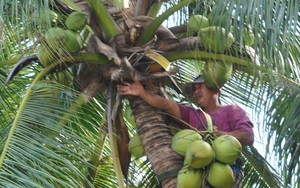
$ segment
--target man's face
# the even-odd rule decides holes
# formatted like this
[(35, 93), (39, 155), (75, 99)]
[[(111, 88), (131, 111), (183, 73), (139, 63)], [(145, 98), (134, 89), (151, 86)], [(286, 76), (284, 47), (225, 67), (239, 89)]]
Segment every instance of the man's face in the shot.
[(205, 83), (196, 83), (198, 84), (193, 84), (193, 95), (196, 101), (200, 107), (204, 107), (205, 108), (213, 98), (213, 97), (215, 93), (214, 91), (206, 87)]

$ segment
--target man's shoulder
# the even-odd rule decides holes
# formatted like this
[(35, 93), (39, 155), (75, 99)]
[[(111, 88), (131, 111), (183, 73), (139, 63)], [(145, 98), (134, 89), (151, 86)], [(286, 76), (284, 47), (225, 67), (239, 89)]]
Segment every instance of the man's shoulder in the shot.
[(195, 114), (196, 111), (200, 111), (200, 109), (198, 108), (196, 108), (192, 105), (188, 105), (178, 104), (180, 112), (182, 113), (180, 114)]
[(224, 107), (223, 105), (221, 109), (226, 110), (243, 110), (240, 106), (236, 105), (224, 105)]
[(177, 103), (180, 108), (183, 108), (195, 110), (196, 109), (193, 105), (188, 103), (186, 104), (181, 104)]
[(221, 111), (228, 113), (243, 113), (245, 112), (244, 109), (243, 110), (240, 106), (236, 105), (224, 105), (226, 106), (222, 106)]

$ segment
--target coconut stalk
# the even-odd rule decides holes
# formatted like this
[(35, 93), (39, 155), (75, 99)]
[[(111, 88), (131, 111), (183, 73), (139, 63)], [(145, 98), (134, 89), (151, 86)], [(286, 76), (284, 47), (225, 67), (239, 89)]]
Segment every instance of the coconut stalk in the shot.
[(184, 0), (179, 3), (166, 11), (158, 17), (154, 19), (154, 21), (144, 30), (147, 30), (147, 32), (144, 32), (140, 37), (137, 43), (138, 45), (142, 45), (146, 43), (151, 40), (151, 39), (154, 35), (154, 34), (157, 30), (167, 18), (171, 15), (176, 11), (177, 11), (183, 7), (189, 4), (195, 0)]
[(149, 10), (147, 15), (150, 17), (154, 18), (157, 17), (157, 13), (158, 14), (163, 3), (163, 1), (159, 1), (161, 2), (154, 2), (151, 7), (150, 10)]
[(79, 12), (81, 12), (82, 11), (80, 7), (75, 3), (71, 0), (60, 0), (62, 3), (66, 5)]
[(95, 0), (87, 0), (92, 10), (93, 11), (101, 29), (103, 30), (106, 41), (108, 41), (114, 37), (115, 36), (122, 33), (122, 32), (116, 23), (107, 11), (101, 1)]

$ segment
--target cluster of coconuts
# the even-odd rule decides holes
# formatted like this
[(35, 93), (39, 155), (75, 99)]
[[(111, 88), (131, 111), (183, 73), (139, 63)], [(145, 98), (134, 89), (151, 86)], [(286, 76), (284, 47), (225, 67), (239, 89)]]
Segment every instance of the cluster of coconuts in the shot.
[[(235, 39), (231, 31), (226, 31), (224, 27), (218, 26), (211, 26), (211, 21), (204, 16), (200, 15), (195, 15), (190, 17), (188, 21), (187, 27), (189, 33), (196, 33), (200, 36), (201, 42), (203, 46), (206, 50), (218, 53), (223, 53), (230, 49)], [(229, 79), (232, 73), (233, 66), (231, 62), (227, 62), (218, 60), (210, 59), (205, 63), (203, 71), (203, 76), (206, 84), (209, 88), (214, 89), (220, 89)], [(221, 40), (216, 40), (217, 36), (221, 36)], [(247, 37), (248, 40), (251, 37)]]
[(81, 12), (73, 12), (66, 18), (65, 23), (66, 29), (58, 27), (53, 27), (48, 29), (44, 34), (44, 39), (38, 47), (37, 52), (37, 56), (40, 62), (44, 66), (46, 66), (53, 62), (58, 54), (62, 55), (70, 53), (70, 54), (74, 53), (79, 52), (82, 47), (83, 42), (82, 41), (79, 33), (86, 25), (88, 20), (87, 15)]
[(172, 139), (172, 143), (171, 147), (175, 152), (184, 157), (184, 164), (182, 168), (178, 173), (177, 178), (177, 188), (193, 188), (204, 187), (207, 182), (212, 186), (216, 188), (227, 188), (231, 187), (234, 183), (234, 179), (233, 172), (230, 165), (233, 164), (240, 155), (242, 147), (239, 141), (234, 137), (230, 135), (223, 135), (215, 138), (210, 142), (203, 140), (201, 135), (196, 131), (189, 129), (184, 129), (179, 131), (174, 135)]
[[(204, 16), (200, 15), (194, 15), (189, 18), (187, 25), (188, 33), (191, 33), (193, 36), (196, 32), (199, 36), (202, 44), (205, 50), (212, 51), (218, 53), (223, 53), (229, 49), (232, 45), (235, 40), (234, 35), (230, 32), (225, 30), (225, 28), (218, 26), (211, 26), (209, 19)], [(219, 38), (221, 38), (218, 36), (222, 36), (221, 37), (222, 40), (215, 40)]]
[[(235, 41), (235, 38), (242, 39), (243, 45), (249, 49), (253, 49), (250, 47), (254, 45), (255, 37), (250, 26), (244, 28), (242, 36), (240, 36), (239, 27), (234, 27), (232, 24), (227, 31), (224, 27), (231, 23), (231, 19), (230, 22), (226, 22), (227, 17), (225, 15), (221, 19), (223, 20), (215, 20), (212, 13), (208, 18), (202, 15), (194, 15), (190, 17), (187, 23), (188, 34), (195, 35), (199, 36), (202, 45), (205, 50), (217, 53), (224, 53), (230, 49)], [(229, 79), (231, 75), (233, 66), (231, 62), (225, 62), (217, 60), (212, 59), (207, 61), (204, 67), (203, 74), (206, 83), (209, 88), (214, 89), (218, 89), (222, 87)], [(213, 24), (218, 23), (218, 26)]]
[[(218, 27), (214, 25), (214, 21), (212, 16), (208, 17), (208, 18), (202, 15), (194, 15), (189, 18), (187, 24), (188, 34), (194, 35), (195, 33), (199, 35), (201, 42), (203, 46), (206, 50), (211, 51), (218, 53), (223, 53), (229, 49), (235, 41), (235, 38), (242, 38), (243, 44), (250, 47), (254, 44), (255, 37), (250, 27), (245, 27), (243, 31), (243, 37), (239, 36), (239, 32), (238, 31), (240, 28), (230, 25), (229, 30), (224, 29), (226, 23), (227, 24), (231, 24), (231, 22), (227, 23), (223, 19), (224, 24), (221, 23)], [(215, 40), (217, 36), (221, 37), (222, 40)]]
[[(54, 27), (50, 28), (45, 32), (43, 37), (44, 39), (38, 47), (36, 54), (38, 58), (40, 63), (45, 67), (55, 61), (59, 55), (71, 54), (79, 52), (83, 48), (83, 43), (81, 38), (80, 33), (87, 23), (88, 19), (87, 14), (80, 12), (73, 12), (66, 18), (65, 23), (66, 29), (58, 27)], [(67, 69), (66, 71), (60, 72), (54, 74), (56, 81), (64, 85), (69, 86), (72, 82), (73, 78), (70, 72)]]

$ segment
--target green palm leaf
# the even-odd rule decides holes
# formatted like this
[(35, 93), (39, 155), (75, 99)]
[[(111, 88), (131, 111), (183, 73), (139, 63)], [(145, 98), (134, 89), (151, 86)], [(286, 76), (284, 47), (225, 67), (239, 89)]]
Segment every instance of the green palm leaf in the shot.
[[(35, 95), (31, 95), (22, 112), (16, 116), (18, 121), (14, 124), (15, 128), (10, 130), (4, 145), (2, 145), (1, 164), (1, 184), (7, 186), (18, 187), (22, 186), (27, 187), (52, 187), (56, 185), (66, 187), (73, 187), (77, 185), (85, 178), (83, 174), (77, 174), (82, 170), (82, 165), (86, 166), (88, 164), (77, 153), (89, 153), (91, 152), (87, 145), (84, 149), (84, 140), (81, 135), (74, 134), (73, 130), (63, 124), (59, 124), (57, 120), (62, 120), (60, 115), (55, 113), (67, 113), (67, 109), (63, 110), (59, 102), (59, 90), (54, 87), (48, 87), (49, 90), (42, 88), (38, 89), (38, 86), (32, 90)], [(72, 156), (68, 159), (61, 158), (61, 155)], [(78, 143), (82, 143), (83, 148), (77, 148)], [(53, 103), (49, 106), (49, 100)], [(14, 173), (16, 177), (10, 176)], [(40, 111), (35, 112), (36, 108)], [(61, 166), (58, 170), (57, 165)], [(50, 95), (56, 95), (56, 98)]]
[[(253, 146), (251, 147), (244, 148), (242, 152), (245, 157), (247, 161), (245, 168), (246, 173), (245, 176), (244, 186), (247, 186), (247, 184), (252, 185), (256, 184), (257, 187), (268, 187), (266, 186), (273, 187), (281, 187), (283, 186), (279, 175), (274, 175), (276, 174), (276, 170), (268, 163), (268, 161), (263, 158)], [(253, 179), (250, 177), (255, 176), (259, 177), (257, 179)]]

